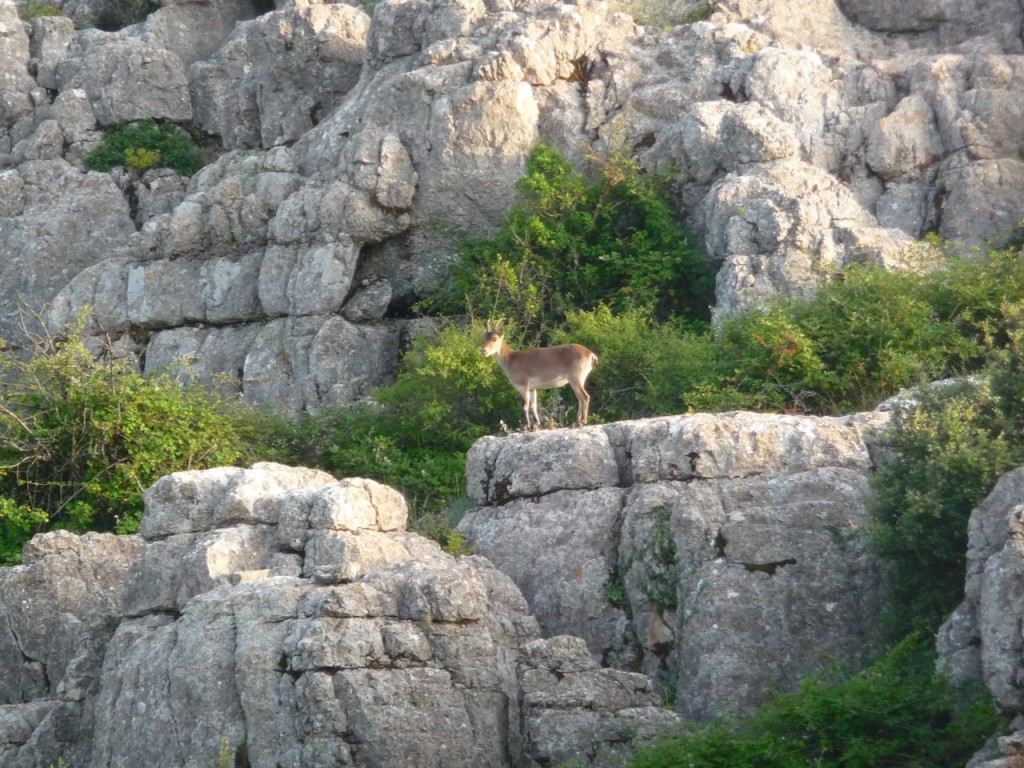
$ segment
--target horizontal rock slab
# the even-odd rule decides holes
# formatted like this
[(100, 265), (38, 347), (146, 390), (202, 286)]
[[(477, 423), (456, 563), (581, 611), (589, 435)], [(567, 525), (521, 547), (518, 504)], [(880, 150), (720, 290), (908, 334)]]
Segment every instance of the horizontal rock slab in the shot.
[(332, 476), (319, 470), (289, 467), (268, 462), (255, 464), (251, 469), (230, 467), (180, 472), (163, 477), (145, 491), (145, 510), (138, 533), (147, 539), (156, 539), (175, 534), (201, 532), (238, 523), (276, 524), (278, 517), (276, 502), (289, 491), (325, 486), (337, 482)]
[(558, 430), (534, 433), (513, 441), (495, 437), (483, 437), (473, 445), (467, 457), (467, 493), (473, 501), (500, 503), (517, 498), (539, 496), (557, 490), (583, 490), (617, 485), (619, 471), (614, 451), (605, 432), (599, 428), (578, 431)]

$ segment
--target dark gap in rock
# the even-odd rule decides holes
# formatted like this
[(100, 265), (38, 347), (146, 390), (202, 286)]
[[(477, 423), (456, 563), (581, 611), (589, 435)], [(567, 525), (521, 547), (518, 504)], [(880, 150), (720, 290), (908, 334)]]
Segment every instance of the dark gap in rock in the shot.
[(766, 573), (771, 576), (775, 575), (776, 571), (780, 568), (790, 565), (798, 564), (796, 558), (788, 558), (783, 560), (764, 563), (744, 563), (743, 566), (749, 572), (761, 572)]

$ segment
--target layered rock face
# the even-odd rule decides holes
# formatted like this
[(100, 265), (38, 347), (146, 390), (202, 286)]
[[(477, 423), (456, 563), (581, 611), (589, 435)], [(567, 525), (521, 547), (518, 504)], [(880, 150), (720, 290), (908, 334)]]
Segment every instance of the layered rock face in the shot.
[(954, 680), (983, 684), (1001, 711), (1013, 720), (1015, 732), (995, 740), (971, 762), (975, 768), (1008, 768), (1024, 756), (1024, 637), (1021, 630), (1024, 613), (1021, 596), (1024, 591), (1024, 469), (1016, 469), (1001, 477), (988, 498), (971, 513), (968, 526), (968, 549), (964, 600), (941, 628), (937, 642), (941, 669)]
[(650, 681), (642, 675), (600, 668), (579, 637), (542, 638), (521, 594), (511, 581), (481, 557), (451, 558), (430, 541), (405, 531), (407, 505), (398, 492), (368, 480), (336, 480), (321, 472), (260, 463), (251, 469), (225, 468), (165, 476), (147, 491), (145, 514), (139, 536), (43, 534), (27, 545), (23, 565), (0, 570), (0, 763), (7, 768), (46, 768), (50, 766), (183, 766), (228, 764), (260, 766), (540, 766), (575, 759), (582, 765), (605, 765), (638, 737), (663, 730), (677, 719), (658, 706)]
[(610, 665), (645, 671), (684, 716), (704, 719), (722, 712), (748, 712), (771, 691), (787, 687), (831, 661), (863, 661), (879, 638), (877, 622), (884, 589), (880, 566), (867, 553), (859, 530), (867, 518), (871, 434), (888, 419), (884, 413), (838, 419), (734, 413), (664, 418), (480, 440), (468, 454), (468, 493), (479, 504), (460, 523), (469, 544), (517, 582), (545, 635), (571, 631), (585, 638), (592, 653)]
[[(641, 27), (601, 3), (385, 0), (372, 8), (294, 0), (274, 8), (247, 0), (165, 3), (145, 21), (115, 33), (77, 27), (106, 7), (102, 1), (64, 0), (65, 15), (20, 23), (12, 0), (0, 0), (0, 338), (20, 338), (41, 319), (55, 330), (90, 305), (96, 332), (110, 335), (147, 370), (170, 366), (250, 400), (302, 411), (360, 400), (391, 378), (402, 346), (419, 327), (408, 308), (434, 290), (446, 274), (457, 232), (486, 233), (508, 209), (528, 151), (540, 139), (576, 158), (625, 147), (649, 169), (671, 173), (680, 210), (702, 237), (717, 275), (716, 311), (725, 315), (782, 295), (807, 296), (853, 261), (916, 268), (931, 257), (911, 241), (929, 231), (970, 244), (1007, 241), (1024, 215), (1021, 10), (1016, 2), (885, 3), (856, 0), (786, 3), (775, 0), (718, 0), (709, 19), (667, 30)], [(182, 121), (216, 136), (228, 152), (187, 182), (165, 171), (85, 173), (83, 158), (102, 141), (101, 128), (145, 117)]]

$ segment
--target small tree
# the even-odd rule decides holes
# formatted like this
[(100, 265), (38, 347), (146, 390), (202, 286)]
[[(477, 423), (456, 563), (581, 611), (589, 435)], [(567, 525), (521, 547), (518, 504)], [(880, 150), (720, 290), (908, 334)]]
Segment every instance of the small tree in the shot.
[(617, 312), (633, 309), (648, 310), (657, 320), (675, 316), (708, 320), (712, 286), (711, 276), (691, 234), (680, 221), (659, 178), (642, 172), (637, 162), (619, 153), (595, 162), (593, 179), (576, 171), (556, 150), (539, 144), (528, 157), (526, 173), (517, 185), (517, 202), (494, 238), (468, 241), (461, 247), (447, 295), (437, 306), (445, 312), (468, 312), (476, 317), (503, 318), (518, 327), (526, 344), (545, 341), (571, 310), (589, 310), (603, 304)]

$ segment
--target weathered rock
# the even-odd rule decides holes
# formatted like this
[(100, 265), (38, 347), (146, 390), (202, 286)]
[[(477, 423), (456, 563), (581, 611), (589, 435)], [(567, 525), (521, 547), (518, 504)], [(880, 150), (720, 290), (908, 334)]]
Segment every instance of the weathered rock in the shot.
[[(0, 136), (5, 136), (8, 128), (30, 113), (32, 106), (28, 93), (35, 87), (33, 79), (29, 76), (28, 67), (30, 56), (29, 38), (22, 23), (19, 18), (16, 4), (10, 0), (0, 0)], [(0, 154), (5, 150), (0, 143)]]
[(1010, 713), (1024, 713), (1024, 693), (1020, 686), (1020, 595), (1024, 587), (1024, 556), (1021, 551), (1020, 536), (1024, 529), (1021, 517), (1024, 512), (1024, 469), (1016, 469), (1002, 476), (989, 496), (972, 512), (968, 526), (968, 551), (964, 600), (940, 631), (938, 641), (942, 667), (955, 679), (963, 681), (981, 678), (1001, 709)]
[(45, 88), (54, 89), (58, 87), (56, 73), (57, 67), (68, 55), (74, 32), (73, 22), (65, 16), (41, 16), (31, 21), (30, 50), (31, 60), (29, 66), (38, 84)]
[[(12, 702), (0, 708), (0, 755), (11, 768), (42, 768), (64, 754), (84, 766), (135, 764), (178, 766), (215, 762), (225, 754), (255, 765), (319, 766), (336, 765), (541, 766), (555, 757), (591, 766), (609, 765), (588, 755), (594, 747), (626, 755), (634, 737), (677, 722), (656, 704), (650, 681), (641, 675), (597, 668), (581, 639), (564, 637), (540, 642), (537, 625), (516, 585), (481, 557), (449, 557), (434, 543), (404, 531), (405, 501), (392, 489), (361, 479), (336, 482), (321, 472), (260, 464), (251, 469), (225, 468), (165, 476), (147, 494), (142, 537), (52, 534), (33, 540), (22, 567), (0, 570), (0, 647), (6, 670), (6, 637), (20, 641), (11, 663), (61, 676), (59, 684), (10, 685), (32, 677), (3, 675)], [(275, 571), (293, 552), (304, 558), (312, 580)], [(71, 619), (95, 608), (105, 619), (102, 630), (86, 631)], [(36, 587), (58, 594), (36, 607)], [(34, 629), (41, 610), (55, 615)]]
[(816, 670), (822, 651), (839, 659), (863, 659), (878, 631), (875, 619), (883, 594), (882, 572), (853, 533), (866, 522), (872, 461), (866, 441), (886, 416), (845, 420), (735, 413), (662, 418), (478, 441), (468, 456), (467, 489), (482, 506), (468, 512), (459, 526), (474, 550), (490, 558), (519, 585), (547, 635), (569, 632), (586, 640), (592, 655), (623, 668), (641, 668), (658, 682), (659, 691), (674, 691), (677, 710), (690, 717), (707, 718), (719, 711), (748, 711), (769, 691)]
[(247, 0), (189, 0), (178, 2), (172, 1), (163, 3), (140, 23), (124, 30), (121, 36), (131, 36), (153, 47), (173, 52), (187, 69), (194, 62), (206, 59), (215, 53), (234, 28), (238, 21), (252, 18), (257, 14), (254, 6), (260, 3)]
[(182, 472), (163, 477), (147, 490), (145, 495), (146, 511), (140, 526), (140, 535), (147, 539), (156, 539), (176, 534), (202, 532), (232, 524), (246, 523), (268, 525), (277, 521), (277, 512), (273, 502), (280, 496), (298, 488), (309, 489), (329, 485), (334, 479), (323, 471), (298, 469), (272, 463), (256, 464), (251, 470), (225, 467), (211, 470)]
[[(43, 307), (75, 276), (95, 264), (125, 251), (134, 232), (127, 203), (108, 175), (96, 173), (81, 173), (60, 159), (23, 163), (14, 173), (21, 181), (14, 181), (16, 216), (5, 221), (0, 228), (0, 251), (5, 255), (0, 267), (0, 282), (6, 287), (0, 296), (0, 336), (9, 339), (23, 339), (23, 328), (36, 329), (32, 309)], [(82, 309), (67, 307), (67, 314), (71, 316)]]
[(912, 266), (916, 255), (909, 237), (902, 231), (881, 229), (844, 186), (840, 185), (833, 177), (808, 164), (788, 160), (756, 166), (747, 173), (727, 175), (713, 185), (707, 199), (703, 217), (708, 255), (723, 263), (716, 281), (716, 311), (727, 315), (747, 307), (763, 305), (777, 295), (808, 298), (826, 281), (848, 264), (867, 262), (885, 266)]
[(1011, 734), (992, 741), (988, 748), (983, 748), (968, 764), (973, 768), (1006, 768), (1020, 759), (1024, 734), (1024, 690), (1022, 684), (1021, 596), (1024, 592), (1024, 469), (1017, 468), (1003, 475), (989, 495), (971, 514), (968, 525), (968, 549), (964, 599), (940, 629), (937, 639), (940, 670), (957, 683), (983, 683), (1002, 713), (1013, 718)]
[(370, 19), (361, 9), (345, 4), (315, 4), (301, 0), (285, 10), (274, 11), (244, 25), (214, 58), (195, 64), (189, 74), (197, 104), (197, 119), (202, 128), (222, 135), (226, 147), (251, 146), (271, 147), (296, 141), (341, 102), (360, 76)]
[(92, 533), (80, 536), (61, 531), (37, 536), (25, 547), (22, 566), (0, 569), (0, 699), (0, 760), (5, 765), (45, 768), (63, 758), (85, 766), (90, 757), (91, 702), (99, 690), (99, 675), (105, 646), (116, 626), (127, 577), (144, 550), (144, 542), (139, 537)]
[[(736, 0), (698, 23), (644, 29), (599, 3), (384, 2), (369, 16), (356, 6), (300, 1), (255, 17), (269, 6), (241, 1), (167, 2), (144, 22), (115, 33), (70, 30), (67, 19), (33, 21), (30, 41), (9, 0), (3, 0), (3, 119), (0, 128), (0, 165), (19, 169), (60, 158), (77, 167), (102, 138), (95, 127), (137, 117), (188, 120), (222, 137), (226, 147), (275, 149), (230, 153), (186, 182), (163, 175), (119, 183), (139, 233), (112, 246), (105, 234), (68, 238), (83, 252), (130, 259), (129, 270), (157, 287), (101, 295), (131, 306), (106, 306), (110, 327), (132, 319), (228, 364), (232, 390), (294, 410), (359, 399), (394, 376), (405, 315), (444, 281), (459, 232), (487, 234), (509, 209), (526, 155), (540, 138), (583, 164), (589, 154), (629, 150), (649, 169), (672, 172), (677, 205), (704, 242), (712, 266), (718, 269), (716, 318), (783, 296), (808, 297), (853, 262), (872, 261), (889, 268), (916, 268), (931, 255), (905, 252), (910, 240), (934, 231), (969, 248), (1015, 241), (1022, 217), (1024, 67), (1013, 3), (944, 2), (929, 11), (920, 2), (899, 13), (870, 0), (813, 0), (791, 7), (774, 0)], [(0, 276), (0, 295), (21, 295), (37, 313), (61, 291), (61, 316), (71, 316), (98, 287), (94, 256), (71, 261), (68, 277), (43, 260), (35, 278), (46, 290), (27, 290), (24, 265)], [(339, 343), (370, 344), (379, 355), (363, 377), (311, 364), (309, 339), (325, 326)], [(201, 325), (258, 327), (250, 374)], [(20, 217), (23, 194), (5, 180), (15, 197), (1, 207)], [(88, 3), (66, 0), (66, 14), (75, 18)], [(338, 313), (359, 330), (327, 321)], [(20, 237), (17, 223), (0, 237)]]
[(185, 67), (177, 56), (164, 49), (147, 45), (139, 41), (113, 36), (96, 31), (78, 33), (67, 57), (56, 66), (56, 80), (59, 90), (81, 88), (89, 97), (99, 123), (106, 126), (148, 118), (159, 118), (177, 121), (186, 121), (192, 118)]
[(592, 742), (593, 766), (617, 765), (631, 753), (637, 744), (668, 732), (679, 723), (670, 711), (657, 707), (657, 699), (648, 678), (643, 675), (596, 667), (583, 640), (568, 636), (558, 636), (532, 642), (523, 647), (524, 660), (520, 666), (520, 682), (524, 693), (523, 707), (525, 748), (532, 760), (541, 765), (563, 763), (578, 759), (579, 743)]

